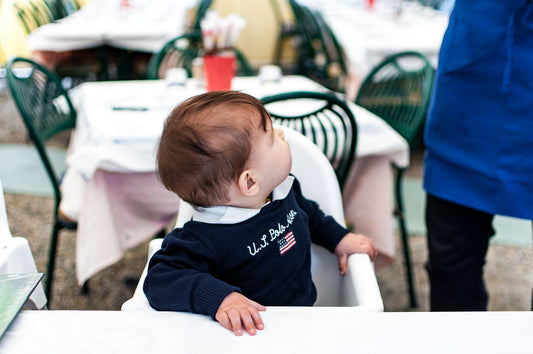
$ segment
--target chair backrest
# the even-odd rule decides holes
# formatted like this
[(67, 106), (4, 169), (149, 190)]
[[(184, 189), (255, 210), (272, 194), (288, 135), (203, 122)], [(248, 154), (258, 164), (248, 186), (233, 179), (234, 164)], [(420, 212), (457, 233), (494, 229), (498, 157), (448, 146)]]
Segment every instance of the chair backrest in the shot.
[(46, 0), (18, 0), (13, 3), (13, 9), (27, 34), (28, 34), (37, 28), (54, 20), (55, 19)]
[[(351, 255), (349, 263), (349, 275), (344, 277), (339, 275), (337, 258), (321, 246), (312, 245), (311, 271), (318, 295), (315, 306), (346, 306), (361, 311), (383, 311), (383, 304), (373, 269), (368, 256), (363, 254)], [(324, 212), (335, 218), (341, 225), (345, 225), (341, 193), (332, 166), (319, 148), (305, 137), (292, 129), (285, 127), (279, 127), (285, 131), (285, 138), (289, 142), (293, 159), (293, 165), (291, 171), (299, 180), (303, 194), (308, 198), (316, 201)], [(133, 297), (122, 305), (122, 310), (152, 310), (144, 294), (142, 289), (147, 270), (146, 265)], [(192, 208), (188, 203), (181, 201), (176, 226), (180, 227), (192, 217)], [(162, 239), (151, 240), (148, 259), (160, 248)]]
[(68, 9), (71, 9), (71, 6), (75, 3), (71, 2), (66, 2), (63, 0), (44, 0), (51, 14), (52, 14), (53, 20), (57, 20), (65, 17), (70, 13), (67, 9), (67, 3), (70, 5)]
[(434, 70), (431, 64), (423, 54), (411, 51), (394, 54), (386, 58), (380, 63), (367, 75), (360, 88), (355, 102), (383, 119), (402, 136), (406, 139), (412, 152), (422, 132), (433, 86)]
[[(152, 57), (148, 65), (147, 75), (148, 79), (163, 79), (168, 68), (179, 67), (186, 69), (189, 77), (192, 77), (193, 63), (194, 59), (202, 55), (202, 39), (200, 31), (195, 30), (191, 32), (183, 34), (167, 42), (157, 54)], [(237, 65), (236, 72), (238, 76), (249, 76), (253, 75), (253, 71), (245, 56), (237, 49), (235, 49), (236, 61)]]
[(26, 34), (30, 33), (35, 29), (40, 26), (37, 19), (33, 16), (32, 11), (29, 5), (25, 2), (19, 1), (13, 2), (13, 10), (20, 22)]
[(341, 190), (344, 185), (355, 158), (355, 153), (357, 141), (357, 126), (355, 118), (351, 110), (343, 99), (332, 93), (296, 91), (265, 97), (261, 100), (272, 117), (274, 123), (294, 129), (306, 136), (322, 150), (334, 168)]
[(46, 150), (46, 142), (59, 132), (74, 128), (76, 121), (76, 112), (67, 93), (63, 88), (57, 76), (39, 64), (29, 59), (16, 57), (7, 62), (6, 75), (9, 88), (15, 103), (27, 129), (28, 133), (38, 152), (53, 187), (56, 200), (56, 208), (57, 210), (61, 196), (58, 180), (59, 176), (52, 165)]
[(196, 9), (193, 22), (190, 28), (194, 31), (199, 31), (201, 30), (201, 26), (200, 22), (204, 17), (210, 7), (212, 6), (213, 0), (199, 0)]
[(346, 56), (342, 47), (331, 29), (319, 11), (311, 9), (295, 0), (288, 0), (294, 13), (296, 25), (296, 30), (298, 38), (297, 42), (299, 48), (298, 73), (309, 77), (334, 91), (344, 91), (347, 74)]

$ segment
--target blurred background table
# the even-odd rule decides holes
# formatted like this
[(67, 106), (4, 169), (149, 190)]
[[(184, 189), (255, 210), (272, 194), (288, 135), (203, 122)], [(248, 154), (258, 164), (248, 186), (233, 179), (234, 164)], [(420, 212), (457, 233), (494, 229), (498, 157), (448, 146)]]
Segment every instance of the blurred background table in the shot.
[[(125, 250), (151, 237), (168, 224), (178, 209), (178, 198), (161, 185), (155, 174), (155, 147), (165, 120), (172, 108), (188, 97), (205, 92), (205, 88), (191, 78), (184, 86), (169, 86), (162, 80), (90, 82), (80, 85), (74, 99), (78, 114), (75, 136), (67, 162), (69, 168), (62, 184), (63, 192), (62, 210), (66, 215), (78, 220), (76, 265), (79, 285), (95, 273), (120, 259)], [(357, 157), (343, 192), (345, 216), (358, 232), (366, 234), (373, 238), (385, 264), (394, 256), (393, 217), (393, 178), (390, 164), (392, 160), (403, 167), (409, 164), (407, 143), (397, 133), (378, 117), (354, 104), (350, 104), (358, 125)], [(262, 83), (258, 77), (238, 77), (233, 79), (233, 89), (244, 91), (257, 97), (297, 90), (326, 91), (322, 86), (304, 76), (285, 76), (278, 82)]]
[[(326, 2), (318, 0), (300, 0), (321, 12), (345, 51), (349, 62), (349, 69), (352, 75), (358, 82), (362, 81), (372, 68), (387, 56), (395, 53), (410, 50), (421, 52), (436, 66), (441, 43), (443, 36), (448, 24), (449, 13), (438, 11), (428, 6), (424, 6), (416, 1), (392, 0), (377, 0), (372, 10), (366, 7), (366, 1), (360, 0), (334, 0)], [(351, 90), (356, 90), (357, 86)]]
[(33, 51), (65, 51), (91, 48), (103, 45), (107, 45), (120, 48), (155, 53), (162, 47), (165, 42), (183, 33), (186, 23), (186, 15), (189, 8), (194, 5), (194, 1), (186, 0), (179, 2), (168, 0), (129, 0), (130, 7), (121, 7), (122, 0), (93, 0), (78, 11), (58, 21), (41, 26), (28, 35), (28, 48)]
[(179, 2), (167, 0), (92, 0), (85, 6), (65, 17), (42, 25), (29, 33), (27, 39), (27, 45), (32, 58), (58, 73), (62, 77), (66, 76), (86, 80), (101, 80), (143, 78), (146, 72), (146, 66), (151, 55), (161, 49), (167, 41), (183, 33), (187, 24), (189, 12), (195, 4), (195, 0), (184, 0)]

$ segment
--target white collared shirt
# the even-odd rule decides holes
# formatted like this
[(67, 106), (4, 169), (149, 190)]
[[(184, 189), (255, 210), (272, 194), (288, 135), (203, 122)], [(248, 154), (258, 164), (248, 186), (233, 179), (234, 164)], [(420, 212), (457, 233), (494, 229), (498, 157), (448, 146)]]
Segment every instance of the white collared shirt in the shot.
[[(223, 205), (221, 206), (217, 206), (202, 208), (204, 207), (197, 207), (193, 209), (192, 220), (212, 224), (235, 224), (251, 218), (260, 212), (261, 208), (258, 209), (244, 208)], [(284, 181), (273, 190), (272, 195), (272, 200), (284, 199), (288, 194), (294, 182), (294, 177), (289, 175)], [(271, 202), (266, 202), (265, 205), (269, 204)]]

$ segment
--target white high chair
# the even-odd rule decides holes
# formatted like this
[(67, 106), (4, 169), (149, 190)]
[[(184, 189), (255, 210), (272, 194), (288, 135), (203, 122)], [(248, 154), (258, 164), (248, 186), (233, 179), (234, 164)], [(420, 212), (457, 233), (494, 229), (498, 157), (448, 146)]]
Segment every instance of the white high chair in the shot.
[[(28, 241), (22, 237), (13, 237), (9, 228), (3, 190), (2, 185), (0, 180), (0, 274), (26, 274), (38, 272), (34, 260)], [(24, 306), (29, 309), (45, 309), (47, 301), (42, 285), (39, 283)]]
[[(347, 275), (339, 276), (338, 264), (336, 256), (320, 246), (312, 245), (311, 269), (313, 280), (317, 289), (317, 300), (313, 308), (318, 310), (320, 306), (337, 307), (341, 309), (370, 312), (378, 312), (383, 311), (383, 304), (372, 264), (369, 257), (365, 254), (355, 254), (349, 257)], [(336, 176), (330, 163), (321, 151), (308, 139), (296, 131), (283, 127), (278, 127), (284, 130), (286, 140), (290, 143), (293, 160), (293, 164), (291, 172), (298, 178), (304, 195), (308, 198), (316, 201), (324, 212), (333, 216), (341, 225), (345, 224), (340, 190)], [(132, 298), (125, 302), (122, 306), (122, 311), (137, 310), (155, 310), (151, 308), (142, 290), (148, 267), (148, 263), (144, 269), (139, 282)], [(188, 203), (181, 201), (176, 226), (179, 227), (189, 220), (192, 214), (192, 208)], [(148, 260), (161, 247), (162, 239), (155, 239), (150, 242)]]

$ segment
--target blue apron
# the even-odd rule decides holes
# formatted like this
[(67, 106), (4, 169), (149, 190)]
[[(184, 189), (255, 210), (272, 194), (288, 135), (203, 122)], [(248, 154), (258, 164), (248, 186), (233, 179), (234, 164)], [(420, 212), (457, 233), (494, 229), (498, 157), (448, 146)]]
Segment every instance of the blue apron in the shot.
[(426, 148), (424, 186), (427, 192), (440, 198), (492, 214), (505, 215), (533, 220), (533, 6), (530, 0), (456, 0), (441, 48), (434, 92), (426, 126), (425, 137)]

